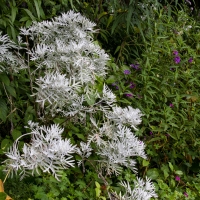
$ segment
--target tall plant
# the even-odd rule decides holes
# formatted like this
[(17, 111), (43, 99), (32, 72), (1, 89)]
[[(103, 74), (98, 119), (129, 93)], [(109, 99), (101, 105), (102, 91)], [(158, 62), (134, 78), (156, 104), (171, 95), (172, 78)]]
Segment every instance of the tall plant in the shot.
[[(141, 123), (141, 114), (140, 110), (129, 107), (122, 108), (117, 105), (116, 98), (112, 91), (100, 80), (106, 76), (106, 64), (110, 57), (93, 40), (94, 24), (78, 13), (71, 11), (51, 21), (36, 22), (28, 29), (21, 29), (21, 36), (26, 39), (27, 48), (24, 48), (28, 56), (27, 67), (29, 72), (31, 83), (31, 89), (38, 105), (36, 110), (38, 114), (38, 124), (30, 121), (28, 127), (26, 127), (29, 131), (18, 138), (7, 153), (8, 159), (4, 161), (7, 173), (20, 172), (21, 178), (30, 173), (42, 173), (46, 172), (51, 173), (59, 180), (59, 172), (69, 167), (73, 167), (75, 160), (74, 155), (75, 153), (79, 155), (78, 165), (85, 171), (85, 162), (88, 161), (98, 173), (104, 184), (108, 186), (107, 176), (113, 174), (118, 175), (124, 167), (130, 168), (133, 172), (137, 172), (135, 157), (139, 156), (145, 159), (146, 155), (144, 151), (145, 144), (136, 137), (132, 131), (137, 129), (137, 125)], [(61, 134), (64, 130), (57, 124), (52, 124), (52, 120), (59, 116), (66, 118), (75, 125), (90, 123), (91, 130), (83, 136), (87, 142), (79, 140), (76, 144), (72, 144), (69, 139), (62, 140)], [(131, 189), (129, 183), (121, 182), (122, 186), (126, 188), (126, 193), (123, 195), (115, 193), (116, 198), (121, 199), (149, 199), (156, 196), (154, 187), (149, 179), (144, 180), (138, 179), (135, 183), (135, 188)], [(31, 134), (31, 141), (23, 145), (22, 150), (19, 149), (19, 142), (23, 137)], [(111, 200), (113, 194), (108, 190), (108, 195)], [(98, 159), (91, 159), (96, 154)], [(99, 87), (98, 81), (101, 83)], [(47, 125), (40, 125), (44, 123)]]

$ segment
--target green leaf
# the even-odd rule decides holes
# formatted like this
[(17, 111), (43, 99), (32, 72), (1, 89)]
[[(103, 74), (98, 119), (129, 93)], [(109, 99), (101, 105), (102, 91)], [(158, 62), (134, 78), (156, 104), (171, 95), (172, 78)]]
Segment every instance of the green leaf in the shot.
[(18, 9), (17, 7), (11, 7), (11, 19), (12, 23), (14, 23)]
[(6, 121), (8, 110), (6, 102), (4, 99), (0, 99), (0, 118), (4, 123)]
[(177, 170), (176, 169), (175, 174), (180, 176), (184, 174), (183, 173), (181, 170)]
[(101, 190), (99, 188), (95, 188), (96, 196), (97, 197), (99, 197), (101, 193)]
[(12, 131), (12, 136), (14, 140), (15, 140), (22, 135), (20, 131), (15, 129)]
[(7, 194), (3, 192), (0, 192), (0, 200), (6, 200)]
[(111, 77), (110, 75), (106, 81), (107, 84), (109, 84), (113, 83), (117, 80), (115, 76), (113, 75), (111, 75)]
[(143, 167), (145, 167), (149, 165), (149, 161), (145, 160), (144, 159), (142, 163)]
[(99, 188), (100, 190), (100, 186), (101, 187), (99, 183), (95, 181), (96, 188)]
[(11, 96), (16, 97), (16, 93), (15, 89), (11, 86), (9, 86), (5, 85), (5, 87), (8, 92)]
[(13, 144), (12, 140), (5, 138), (7, 139), (3, 139), (1, 143), (1, 149), (5, 150), (6, 152), (7, 148), (8, 148)]
[(27, 9), (23, 9), (28, 15), (32, 21), (36, 21), (36, 19), (31, 12)]
[(168, 161), (169, 166), (172, 172), (174, 170), (173, 166), (170, 161), (169, 163)]
[(39, 21), (40, 19), (40, 8), (39, 8), (41, 5), (41, 1), (35, 0), (34, 1), (34, 2), (37, 14)]
[(110, 15), (107, 22), (106, 28), (108, 28), (110, 24), (113, 20), (113, 15)]
[(0, 81), (1, 81), (6, 85), (10, 85), (10, 81), (7, 75), (8, 74), (2, 73), (0, 75)]
[(158, 169), (154, 168), (150, 169), (147, 171), (147, 177), (151, 179), (152, 180), (156, 180), (159, 176), (159, 174)]
[(79, 133), (76, 134), (78, 138), (83, 139), (81, 140), (85, 141), (85, 138), (83, 134), (77, 134)]

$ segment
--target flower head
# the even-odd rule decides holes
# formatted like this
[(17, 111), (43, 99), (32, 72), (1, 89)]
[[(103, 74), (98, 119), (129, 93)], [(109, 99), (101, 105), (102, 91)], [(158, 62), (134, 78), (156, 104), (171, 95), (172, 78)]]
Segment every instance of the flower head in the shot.
[(184, 193), (184, 196), (187, 197), (188, 197), (188, 195), (185, 191)]
[(131, 67), (137, 70), (141, 69), (140, 68), (139, 66), (141, 65), (137, 64), (130, 64)]
[(130, 87), (129, 85), (130, 89), (131, 89), (135, 88), (136, 84), (132, 82), (130, 82)]
[(174, 106), (171, 102), (169, 105), (172, 109)]
[(127, 75), (131, 73), (129, 70), (124, 70), (124, 74)]
[(193, 61), (193, 58), (191, 56), (188, 61), (190, 63), (194, 62)]
[(129, 93), (126, 93), (125, 96), (128, 97), (133, 97), (133, 95)]
[(179, 56), (177, 56), (174, 58), (174, 62), (177, 64), (180, 63), (181, 60)]
[(176, 181), (180, 181), (180, 177), (178, 176), (176, 176), (175, 179)]
[(178, 56), (178, 51), (174, 50), (173, 53), (173, 55)]

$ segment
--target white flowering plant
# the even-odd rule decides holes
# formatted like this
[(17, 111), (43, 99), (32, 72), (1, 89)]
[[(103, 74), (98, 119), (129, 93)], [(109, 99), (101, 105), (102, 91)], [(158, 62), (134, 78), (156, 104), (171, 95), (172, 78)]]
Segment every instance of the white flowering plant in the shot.
[[(109, 57), (93, 38), (95, 24), (91, 22), (79, 13), (69, 12), (53, 19), (52, 21), (35, 22), (32, 26), (26, 29), (22, 28), (20, 33), (22, 38), (28, 38), (30, 42), (26, 49), (28, 58), (32, 65), (27, 64), (32, 85), (31, 89), (32, 91), (31, 97), (36, 99), (38, 116), (37, 123), (30, 121), (26, 127), (27, 133), (23, 134), (16, 140), (11, 148), (5, 153), (8, 158), (4, 161), (5, 171), (9, 174), (20, 172), (21, 178), (29, 174), (42, 174), (46, 172), (52, 174), (59, 181), (61, 171), (76, 165), (83, 169), (84, 174), (86, 169), (85, 164), (90, 164), (98, 174), (101, 180), (108, 186), (107, 178), (114, 175), (118, 176), (122, 172), (123, 168), (127, 168), (131, 169), (133, 173), (137, 173), (136, 158), (139, 157), (146, 159), (145, 148), (145, 144), (136, 137), (133, 132), (141, 122), (142, 114), (139, 109), (135, 109), (130, 106), (122, 109), (117, 103), (116, 97), (106, 84), (98, 83), (99, 78), (103, 80), (106, 75), (106, 68)], [(147, 200), (152, 197), (156, 197), (155, 188), (148, 178), (146, 182), (138, 178), (135, 182), (135, 188), (132, 190), (129, 183), (122, 182), (121, 185), (126, 189), (126, 193), (123, 195), (115, 193), (116, 199), (143, 199)], [(90, 130), (77, 140), (76, 135), (70, 137), (70, 139), (62, 138), (62, 134), (69, 128), (68, 125), (72, 123), (74, 127), (79, 126), (85, 127), (89, 123)], [(10, 47), (15, 48), (15, 45), (11, 43), (5, 35), (0, 39), (5, 41), (6, 47), (3, 46), (4, 50), (0, 51), (0, 58), (6, 60), (4, 57)], [(31, 135), (30, 141), (25, 143), (21, 150), (19, 147), (19, 142), (23, 137)], [(64, 120), (65, 128), (61, 128), (62, 124), (51, 123), (60, 117)], [(107, 190), (107, 196), (112, 199), (111, 191)], [(18, 71), (23, 70), (19, 66)], [(11, 58), (11, 64), (14, 62)]]

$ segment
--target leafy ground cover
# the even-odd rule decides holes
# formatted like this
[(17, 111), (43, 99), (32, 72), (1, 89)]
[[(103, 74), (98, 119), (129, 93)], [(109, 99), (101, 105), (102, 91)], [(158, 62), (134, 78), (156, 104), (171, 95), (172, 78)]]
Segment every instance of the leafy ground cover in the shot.
[[(137, 158), (138, 176), (143, 178), (148, 177), (153, 181), (159, 199), (200, 199), (200, 190), (199, 151), (200, 147), (199, 126), (199, 57), (200, 47), (199, 43), (200, 33), (198, 10), (194, 6), (194, 2), (186, 1), (172, 5), (163, 1), (163, 5), (156, 1), (149, 2), (127, 1), (43, 1), (36, 0), (32, 1), (2, 1), (2, 7), (0, 20), (1, 30), (6, 33), (16, 42), (20, 26), (30, 27), (33, 21), (40, 21), (49, 19), (63, 12), (72, 9), (83, 14), (97, 24), (98, 32), (94, 34), (94, 42), (104, 48), (111, 58), (107, 64), (108, 68), (107, 75), (104, 79), (99, 77), (91, 87), (101, 93), (104, 83), (108, 84), (116, 96), (118, 106), (124, 108), (128, 106), (140, 109), (143, 114), (141, 124), (135, 132), (136, 136), (146, 144), (147, 159)], [(99, 156), (93, 154), (92, 159), (85, 162), (85, 172), (80, 166), (61, 171), (61, 182), (57, 181), (54, 176), (47, 173), (25, 178), (21, 180), (19, 176), (7, 179), (4, 185), (6, 193), (14, 199), (102, 199), (114, 198), (121, 199), (115, 195), (126, 191), (117, 183), (121, 181), (128, 181), (132, 188), (137, 176), (125, 166), (119, 176), (105, 176), (105, 181), (101, 176), (101, 172), (97, 171), (92, 161), (98, 160)], [(5, 151), (20, 136), (29, 130), (23, 127), (31, 120), (40, 122), (39, 117), (44, 112), (36, 102), (32, 92), (36, 92), (34, 80), (38, 77), (31, 75), (36, 68), (35, 62), (29, 60), (29, 56), (22, 49), (22, 53), (31, 68), (15, 73), (11, 70), (0, 74), (1, 136), (1, 161), (6, 160)], [(84, 123), (70, 121), (70, 118), (58, 114), (54, 116), (50, 115), (51, 107), (44, 118), (42, 123), (47, 126), (52, 123), (60, 124), (65, 128), (62, 137), (71, 139), (72, 144), (87, 142), (88, 134), (93, 127), (88, 115)], [(19, 147), (31, 141), (28, 136), (20, 140)], [(85, 105), (93, 105), (97, 98), (90, 96)], [(95, 115), (95, 121), (104, 121), (101, 112)], [(5, 176), (2, 165), (0, 177), (3, 181)], [(34, 46), (33, 42), (29, 42), (29, 48)], [(80, 160), (80, 156), (76, 155), (76, 160)], [(2, 62), (2, 68), (7, 66)], [(45, 73), (41, 69), (40, 74)], [(22, 38), (28, 42), (26, 37)]]

